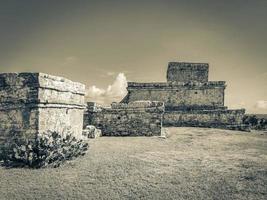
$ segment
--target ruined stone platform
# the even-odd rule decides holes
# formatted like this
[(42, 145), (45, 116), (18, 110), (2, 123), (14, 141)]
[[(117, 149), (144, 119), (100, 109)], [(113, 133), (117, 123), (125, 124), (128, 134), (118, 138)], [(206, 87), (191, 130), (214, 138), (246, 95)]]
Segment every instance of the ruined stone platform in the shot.
[(165, 106), (165, 111), (163, 121), (164, 126), (196, 126), (203, 127), (234, 128), (241, 130), (243, 130), (243, 126), (242, 121), (245, 111), (244, 109), (228, 110), (226, 106), (224, 105), (225, 91), (226, 86), (225, 81), (208, 81), (209, 63), (203, 63), (175, 62), (171, 62), (168, 64), (167, 75), (167, 82), (138, 83), (136, 82), (128, 82), (128, 86), (127, 88), (128, 92), (121, 102), (126, 103), (143, 100), (164, 102)]
[(146, 83), (128, 82), (128, 88), (127, 86), (128, 93), (121, 102), (125, 103), (130, 102), (143, 100), (152, 101), (161, 101), (165, 103), (166, 108), (172, 107), (175, 108), (179, 107), (183, 108), (190, 107), (207, 107), (218, 108), (224, 106), (224, 91), (226, 86), (224, 81), (211, 81), (206, 83), (196, 82), (180, 82)]
[(215, 109), (213, 110), (193, 110), (187, 111), (183, 110), (171, 111), (165, 111), (164, 115), (163, 116), (163, 126), (168, 127), (199, 127), (218, 128), (234, 130), (249, 131), (249, 127), (244, 125), (243, 122), (243, 117), (245, 113), (245, 109), (237, 109), (233, 110), (225, 109)]
[(12, 137), (23, 138), (34, 138), (39, 133), (45, 133), (48, 131), (55, 131), (61, 134), (68, 132), (79, 138), (82, 134), (83, 112), (85, 107), (84, 102), (85, 87), (82, 83), (73, 82), (67, 79), (42, 73), (1, 73), (0, 78), (0, 145), (6, 140)]
[(84, 126), (93, 125), (101, 130), (103, 136), (161, 136), (162, 120), (164, 109), (164, 102), (139, 101), (137, 102), (130, 102), (129, 104), (121, 103), (112, 103), (110, 107), (102, 107), (93, 102), (89, 102), (85, 113), (84, 120)]

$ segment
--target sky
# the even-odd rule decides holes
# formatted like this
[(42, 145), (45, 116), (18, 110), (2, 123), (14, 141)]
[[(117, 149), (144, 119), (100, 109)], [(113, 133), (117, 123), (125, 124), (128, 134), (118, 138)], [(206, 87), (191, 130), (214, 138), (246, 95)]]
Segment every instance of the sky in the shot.
[(88, 90), (94, 98), (118, 98), (125, 94), (125, 85), (126, 81), (147, 82), (166, 82), (167, 63), (171, 61), (200, 62), (206, 62), (210, 64), (209, 80), (222, 80), (227, 82), (225, 104), (230, 108), (246, 108), (248, 113), (267, 113), (267, 0), (261, 0), (149, 0), (105, 0), (11, 0), (0, 0), (0, 72), (42, 72), (65, 77), (86, 84)]

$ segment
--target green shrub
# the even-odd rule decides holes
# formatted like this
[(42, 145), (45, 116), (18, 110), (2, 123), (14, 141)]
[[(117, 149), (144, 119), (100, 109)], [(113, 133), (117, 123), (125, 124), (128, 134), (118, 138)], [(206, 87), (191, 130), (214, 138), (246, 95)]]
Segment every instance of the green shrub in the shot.
[(251, 126), (252, 129), (259, 130), (267, 130), (267, 120), (264, 118), (258, 117), (255, 115), (246, 115), (245, 117), (244, 115), (243, 122), (245, 124)]
[(76, 157), (85, 155), (88, 148), (88, 144), (81, 140), (78, 140), (70, 134), (64, 137), (59, 134), (55, 132), (49, 132), (46, 134), (40, 134), (33, 140), (17, 138), (11, 138), (2, 148), (0, 152), (0, 157), (3, 161), (2, 165), (9, 167), (28, 167), (32, 168), (51, 167), (57, 167), (66, 160), (70, 160)]

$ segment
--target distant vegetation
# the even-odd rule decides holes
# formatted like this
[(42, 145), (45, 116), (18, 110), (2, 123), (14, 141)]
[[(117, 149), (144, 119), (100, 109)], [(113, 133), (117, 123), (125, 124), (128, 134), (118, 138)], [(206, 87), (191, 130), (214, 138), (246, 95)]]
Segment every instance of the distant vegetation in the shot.
[(243, 119), (243, 123), (251, 126), (252, 129), (259, 130), (267, 130), (267, 114), (247, 114), (249, 115), (245, 115), (245, 117)]

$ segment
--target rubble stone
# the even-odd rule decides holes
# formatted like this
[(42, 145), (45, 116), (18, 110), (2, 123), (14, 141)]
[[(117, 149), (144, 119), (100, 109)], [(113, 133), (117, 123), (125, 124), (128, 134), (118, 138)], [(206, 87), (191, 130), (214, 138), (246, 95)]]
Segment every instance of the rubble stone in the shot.
[(89, 125), (84, 129), (83, 130), (83, 135), (86, 139), (91, 138), (96, 139), (94, 138), (100, 137), (102, 136), (102, 132), (101, 130), (96, 128), (95, 126)]

